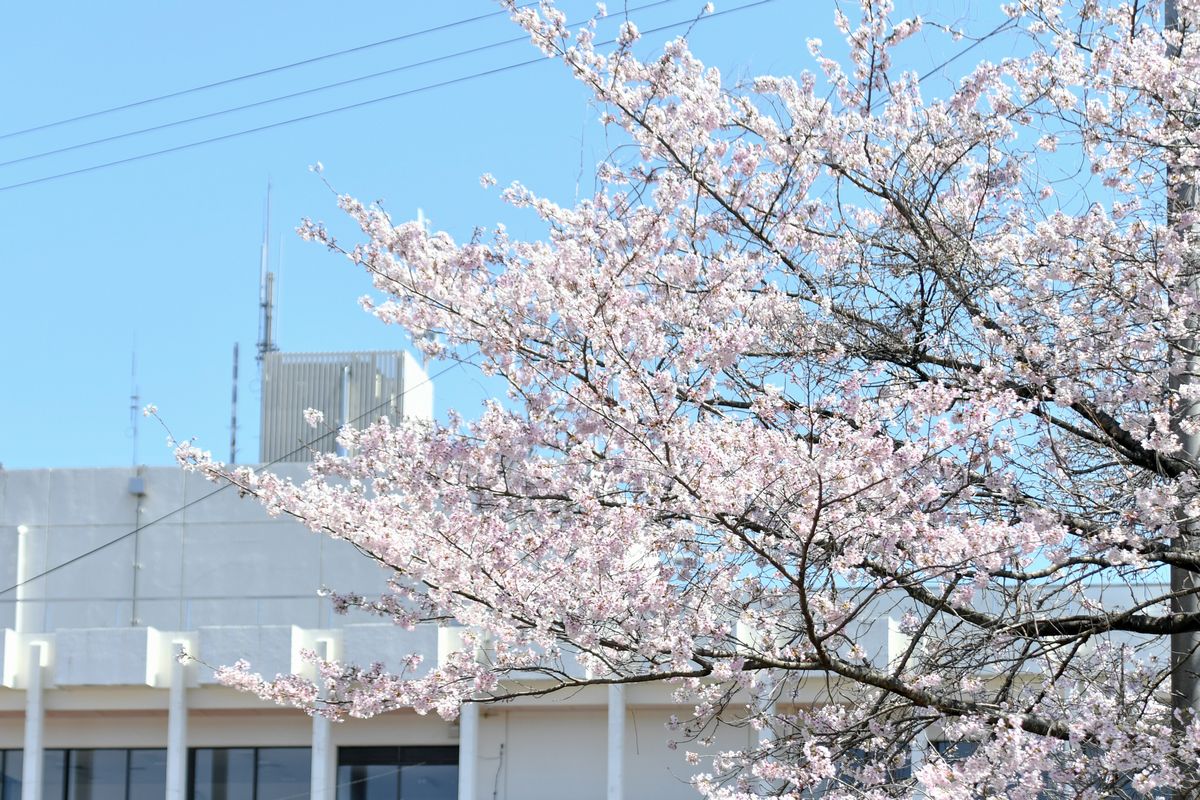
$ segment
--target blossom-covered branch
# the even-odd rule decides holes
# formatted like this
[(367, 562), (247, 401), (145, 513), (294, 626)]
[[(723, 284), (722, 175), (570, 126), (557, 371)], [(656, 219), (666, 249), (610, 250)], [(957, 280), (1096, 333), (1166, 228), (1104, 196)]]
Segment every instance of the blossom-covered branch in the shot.
[[(677, 39), (643, 59), (635, 24), (624, 22), (615, 48), (598, 47), (596, 23), (573, 31), (553, 6), (512, 8), (514, 20), (591, 90), (613, 135), (630, 144), (598, 167), (595, 195), (566, 207), (514, 183), (503, 197), (544, 221), (545, 239), (516, 241), (503, 229), (465, 243), (342, 196), (364, 239), (347, 247), (311, 221), (299, 231), (367, 269), (380, 296), (364, 302), (382, 322), (403, 326), (429, 358), (455, 358), (508, 382), (508, 400), (438, 425), (394, 421), (339, 432), (346, 456), (317, 456), (311, 481), (296, 486), (265, 472), (223, 468), (189, 446), (181, 459), (358, 548), (392, 573), (388, 595), (337, 599), (408, 626), (427, 621), (465, 625), (464, 651), (419, 675), (322, 662), (319, 685), (231, 671), (227, 679), (274, 698), (362, 716), (405, 705), (453, 716), (461, 702), (504, 699), (593, 683), (669, 680), (690, 712), (671, 736), (702, 739), (717, 721), (766, 730), (758, 747), (718, 755), (696, 785), (713, 799), (823, 791), (830, 797), (1105, 797), (1121, 791), (1199, 793), (1200, 718), (1173, 698), (1170, 636), (1200, 632), (1200, 617), (1178, 606), (1197, 594), (1191, 582), (1170, 586), (1166, 570), (1200, 576), (1200, 547), (1189, 533), (1200, 518), (1200, 463), (1187, 441), (1200, 433), (1200, 384), (1191, 380), (1200, 305), (1195, 279), (1197, 211), (1172, 200), (1200, 165), (1198, 3), (1179, 0), (1181, 24), (1165, 30), (1161, 5), (1037, 0), (1007, 4), (1001, 63), (980, 62), (939, 97), (913, 73), (895, 67), (923, 20), (895, 18), (888, 0), (862, 0), (860, 19), (836, 18), (850, 49), (844, 64), (810, 41), (818, 72), (730, 86)], [(931, 738), (977, 743), (969, 758), (930, 757), (915, 771), (903, 767), (915, 743)], [(901, 647), (891, 654), (868, 648), (874, 625), (898, 619)]]

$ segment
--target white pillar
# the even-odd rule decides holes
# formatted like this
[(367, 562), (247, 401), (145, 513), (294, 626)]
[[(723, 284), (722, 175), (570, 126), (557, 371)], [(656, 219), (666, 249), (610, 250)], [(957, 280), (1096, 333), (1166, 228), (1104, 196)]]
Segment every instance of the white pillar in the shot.
[(608, 689), (607, 774), (607, 800), (622, 800), (624, 784), (624, 750), (626, 717), (625, 686), (621, 684), (610, 684)]
[(472, 702), (462, 704), (460, 715), (460, 732), (458, 790), (458, 800), (476, 800), (477, 792), (479, 737), (479, 704)]
[(45, 646), (41, 643), (33, 643), (29, 645), (28, 663), (28, 672), (26, 680), (26, 702), (21, 800), (42, 800), (43, 768), (44, 710), (42, 653)]
[[(332, 742), (332, 724), (328, 718), (315, 714), (312, 718), (310, 792), (310, 800), (334, 800), (336, 793), (336, 750)], [(315, 643), (314, 649), (320, 658), (325, 659), (329, 658), (332, 645), (329, 640), (322, 639)], [(323, 689), (320, 696), (325, 696)]]
[(335, 776), (334, 749), (331, 744), (331, 723), (329, 719), (318, 714), (313, 716), (312, 729), (312, 763), (310, 796), (312, 800), (333, 800), (336, 788), (334, 781)]
[(331, 721), (327, 718), (316, 713), (312, 718), (312, 758), (310, 796), (312, 800), (334, 800), (336, 792), (336, 776), (335, 749), (332, 745)]
[(774, 731), (770, 724), (776, 714), (776, 705), (774, 696), (776, 683), (771, 673), (764, 671), (761, 676), (757, 706), (764, 723), (763, 727), (758, 731), (758, 744), (767, 745), (775, 739)]
[[(928, 750), (932, 745), (929, 741), (925, 732), (923, 732), (919, 735), (914, 737), (909, 749), (910, 759), (910, 775), (914, 775), (923, 767), (926, 760), (926, 754)], [(918, 786), (914, 791), (913, 797), (918, 800), (922, 800), (927, 797), (924, 789)]]
[(186, 642), (175, 641), (171, 643), (172, 663), (170, 676), (167, 745), (166, 800), (185, 800), (187, 793), (186, 779), (187, 775), (187, 719), (188, 715), (187, 692), (188, 668), (178, 657), (180, 651), (186, 649)]
[(33, 633), (42, 632), (44, 617), (44, 581), (33, 579), (45, 565), (45, 547), (44, 536), (40, 536), (36, 530), (26, 525), (18, 525), (17, 529), (18, 535), (17, 562), (17, 579), (15, 621), (15, 630), (19, 633)]

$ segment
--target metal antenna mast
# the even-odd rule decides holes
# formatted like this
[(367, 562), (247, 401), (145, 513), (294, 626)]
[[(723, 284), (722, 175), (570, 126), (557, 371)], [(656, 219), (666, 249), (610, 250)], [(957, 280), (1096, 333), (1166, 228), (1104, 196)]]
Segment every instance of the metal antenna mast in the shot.
[(268, 179), (263, 226), (263, 236), (260, 257), (260, 306), (259, 339), (257, 346), (257, 360), (260, 366), (266, 354), (279, 350), (274, 341), (273, 321), (274, 303), (274, 274), (270, 268), (270, 245), (271, 184)]
[(138, 447), (140, 391), (137, 385), (136, 360), (136, 341), (131, 354), (131, 368), (130, 421), (129, 435), (132, 440), (132, 463), (134, 467), (138, 466), (138, 458), (139, 454)]
[(237, 464), (237, 406), (238, 384), (239, 352), (239, 344), (235, 342), (233, 350), (232, 387), (230, 441), (230, 453), (229, 464)]

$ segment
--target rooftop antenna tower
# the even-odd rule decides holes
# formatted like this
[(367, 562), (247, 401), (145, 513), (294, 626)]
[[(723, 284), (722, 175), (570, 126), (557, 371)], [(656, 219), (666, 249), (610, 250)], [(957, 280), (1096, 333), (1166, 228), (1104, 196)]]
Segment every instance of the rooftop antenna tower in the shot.
[(138, 454), (139, 415), (140, 393), (137, 385), (136, 368), (136, 341), (131, 354), (131, 376), (130, 413), (130, 425), (128, 434), (132, 441), (132, 463), (134, 467), (138, 466)]
[(233, 348), (232, 391), (230, 435), (230, 455), (229, 464), (237, 464), (237, 411), (239, 344), (235, 341)]
[(274, 284), (275, 276), (270, 267), (270, 247), (271, 184), (268, 179), (263, 225), (263, 236), (260, 257), (260, 302), (259, 339), (257, 345), (257, 360), (260, 366), (266, 354), (277, 351), (278, 347), (274, 341), (273, 319), (274, 307)]

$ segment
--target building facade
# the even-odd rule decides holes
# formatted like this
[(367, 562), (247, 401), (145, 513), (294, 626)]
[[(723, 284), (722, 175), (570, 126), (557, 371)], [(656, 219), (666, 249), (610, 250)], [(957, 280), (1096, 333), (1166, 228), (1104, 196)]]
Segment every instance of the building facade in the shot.
[[(287, 517), (273, 517), (234, 490), (173, 467), (0, 471), (0, 800), (419, 800), (694, 799), (689, 779), (699, 769), (667, 746), (672, 689), (662, 684), (598, 687), (493, 705), (468, 704), (454, 723), (404, 710), (339, 724), (267, 703), (218, 684), (213, 669), (243, 659), (264, 676), (307, 671), (302, 650), (360, 664), (382, 663), (397, 672), (413, 652), (428, 666), (462, 648), (458, 629), (424, 626), (408, 631), (362, 612), (336, 616), (321, 591), (383, 592), (389, 574), (349, 545), (309, 531)], [(314, 445), (282, 420), (315, 405), (335, 423), (372, 415), (430, 417), (433, 393), (419, 365), (403, 354), (271, 355), (272, 398), (262, 409), (275, 472), (301, 481), (307, 473), (295, 454), (334, 449), (331, 436)], [(901, 611), (883, 607), (855, 636), (873, 661), (888, 663), (908, 645), (895, 620)], [(702, 755), (751, 746), (759, 734), (750, 727), (722, 726)], [(798, 678), (795, 702), (820, 702), (823, 678)], [(913, 749), (909, 771), (931, 750), (970, 745), (932, 742)], [(175, 657), (182, 649), (196, 659), (185, 664)]]
[[(399, 671), (406, 656), (417, 651), (429, 665), (460, 647), (455, 629), (423, 626), (410, 632), (365, 614), (336, 615), (318, 594), (323, 587), (368, 593), (385, 588), (386, 573), (346, 544), (311, 532), (292, 520), (269, 517), (257, 503), (174, 467), (153, 468), (7, 471), (0, 474), (0, 590), (0, 619), (3, 673), (0, 683), (0, 800), (138, 800), (155, 797), (203, 800), (289, 800), (293, 798), (535, 800), (568, 797), (691, 798), (690, 767), (666, 745), (665, 721), (672, 712), (668, 687), (589, 688), (563, 697), (470, 707), (454, 722), (404, 711), (334, 724), (218, 685), (212, 669), (244, 658), (265, 676), (308, 669), (299, 653), (306, 648), (358, 663), (381, 662)], [(713, 748), (747, 744), (750, 731), (730, 728)], [(304, 465), (288, 464), (277, 470), (301, 479)], [(173, 656), (182, 648), (199, 660), (185, 665)]]

